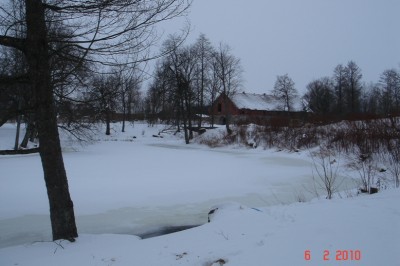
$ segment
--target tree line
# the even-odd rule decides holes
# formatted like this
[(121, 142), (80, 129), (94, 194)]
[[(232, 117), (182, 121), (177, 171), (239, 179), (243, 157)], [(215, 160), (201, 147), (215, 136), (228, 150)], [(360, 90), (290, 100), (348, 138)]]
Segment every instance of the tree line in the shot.
[[(79, 49), (65, 48), (60, 44), (65, 39), (71, 38), (71, 34), (62, 25), (50, 30), (49, 34), (57, 41), (53, 44), (55, 51), (50, 61), (51, 78), (54, 89), (54, 98), (56, 111), (58, 118), (58, 126), (69, 132), (79, 139), (84, 138), (88, 128), (96, 122), (103, 121), (106, 126), (105, 134), (110, 135), (110, 123), (115, 120), (122, 121), (123, 132), (126, 120), (145, 119), (151, 124), (158, 120), (175, 125), (178, 131), (184, 130), (186, 144), (193, 136), (193, 130), (203, 127), (204, 115), (210, 115), (210, 125), (214, 126), (214, 114), (209, 114), (210, 108), (214, 103), (218, 95), (223, 94), (227, 98), (242, 88), (242, 66), (239, 58), (234, 55), (229, 45), (221, 43), (215, 48), (206, 35), (201, 34), (193, 44), (186, 45), (182, 36), (171, 35), (164, 42), (159, 54), (164, 55), (156, 62), (155, 69), (144, 94), (142, 90), (145, 78), (138, 59), (130, 65), (124, 64), (110, 64), (106, 67), (107, 71), (100, 72), (95, 69), (90, 59), (77, 62), (75, 57), (83, 56)], [(306, 88), (306, 92), (303, 96), (305, 108), (321, 119), (333, 118), (344, 119), (360, 114), (387, 116), (399, 114), (400, 106), (400, 71), (396, 69), (389, 69), (382, 72), (379, 82), (366, 84), (362, 79), (362, 71), (354, 61), (350, 61), (345, 65), (340, 64), (335, 67), (331, 77), (324, 77), (311, 81)], [(27, 67), (19, 50), (3, 49), (0, 65), (0, 74), (3, 79), (0, 85), (0, 126), (10, 119), (16, 119), (18, 127), (22, 121), (27, 125), (25, 135), (21, 140), (17, 131), (14, 149), (26, 148), (28, 139), (32, 139), (38, 135), (29, 90), (25, 89), (27, 84), (23, 74)], [(273, 89), (268, 92), (279, 99), (281, 110), (291, 112), (294, 99), (300, 97), (294, 82), (287, 74), (277, 76)], [(230, 132), (230, 114), (226, 112), (226, 129)], [(10, 83), (3, 77), (13, 77), (14, 82)]]
[(310, 109), (317, 114), (326, 115), (334, 115), (342, 118), (354, 114), (362, 114), (386, 116), (391, 115), (398, 115), (400, 111), (400, 71), (396, 69), (388, 69), (383, 71), (378, 82), (367, 84), (362, 80), (362, 72), (358, 65), (353, 61), (349, 61), (345, 66), (341, 64), (336, 66), (331, 77), (324, 77), (310, 82), (307, 86), (307, 90), (304, 97), (308, 103)]

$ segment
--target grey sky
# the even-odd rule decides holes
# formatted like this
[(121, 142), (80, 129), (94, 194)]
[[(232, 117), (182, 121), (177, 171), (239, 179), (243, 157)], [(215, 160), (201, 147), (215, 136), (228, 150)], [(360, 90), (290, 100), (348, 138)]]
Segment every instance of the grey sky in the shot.
[(314, 79), (332, 75), (334, 67), (340, 63), (345, 64), (350, 60), (354, 60), (362, 70), (365, 82), (378, 81), (381, 73), (387, 68), (400, 68), (400, 0), (194, 0), (189, 17), (193, 29), (187, 41), (191, 43), (203, 32), (217, 46), (219, 42), (224, 42), (231, 46), (235, 55), (241, 59), (244, 70), (244, 90), (251, 92), (269, 92), (273, 87), (277, 75), (289, 74), (296, 84), (296, 88), (303, 93), (307, 84)]

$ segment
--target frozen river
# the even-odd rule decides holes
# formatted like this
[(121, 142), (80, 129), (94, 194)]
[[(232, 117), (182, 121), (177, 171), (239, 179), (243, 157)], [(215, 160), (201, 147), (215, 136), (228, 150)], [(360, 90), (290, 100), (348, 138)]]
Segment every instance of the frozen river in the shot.
[[(213, 205), (225, 202), (237, 202), (252, 207), (261, 207), (307, 200), (316, 197), (312, 175), (312, 164), (307, 152), (301, 153), (289, 153), (258, 149), (254, 150), (227, 148), (212, 149), (194, 144), (185, 146), (181, 141), (145, 138), (133, 141), (109, 140), (90, 145), (77, 152), (65, 152), (64, 158), (69, 180), (71, 195), (74, 202), (78, 229), (79, 233), (101, 234), (108, 233), (143, 235), (169, 227), (192, 226), (207, 223), (207, 213)], [(36, 155), (14, 157), (0, 157), (1, 180), (0, 197), (0, 247), (39, 241), (51, 241), (51, 233), (46, 192), (41, 171), (40, 158)], [(344, 177), (340, 190), (346, 190), (355, 187), (354, 180)]]

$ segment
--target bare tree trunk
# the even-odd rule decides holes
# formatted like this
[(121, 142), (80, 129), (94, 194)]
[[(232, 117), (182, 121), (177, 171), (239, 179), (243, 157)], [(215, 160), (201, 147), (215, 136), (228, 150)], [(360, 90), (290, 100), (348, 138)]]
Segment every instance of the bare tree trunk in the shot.
[(25, 134), (23, 139), (20, 145), (20, 147), (25, 149), (26, 147), (27, 149), (27, 146), (29, 138), (29, 134), (30, 134), (29, 130), (30, 124), (28, 123), (27, 125)]
[(20, 147), (25, 148), (27, 148), (28, 143), (29, 139), (31, 139), (34, 135), (35, 127), (33, 123), (33, 121), (31, 121), (31, 117), (29, 115), (24, 117), (27, 119), (27, 123), (26, 130), (24, 137), (20, 145)]
[(204, 63), (202, 60), (201, 67), (201, 77), (200, 94), (200, 102), (199, 106), (201, 111), (199, 115), (198, 128), (201, 128), (202, 125), (203, 113), (202, 113), (204, 105), (204, 86), (205, 88), (204, 81), (205, 77), (204, 72)]
[[(189, 140), (193, 139), (193, 131), (192, 120), (191, 107), (190, 100), (188, 94), (189, 92), (187, 91), (185, 92), (186, 96), (186, 101), (185, 99), (186, 105), (186, 115), (188, 123), (189, 133)], [(185, 89), (188, 90), (188, 89), (189, 88)]]
[(38, 0), (25, 0), (26, 10), (27, 33), (25, 51), (29, 68), (29, 74), (34, 96), (34, 100), (37, 107), (36, 117), (40, 146), (40, 155), (43, 167), (44, 175), (49, 201), (53, 240), (62, 239), (66, 239), (73, 241), (78, 236), (76, 227), (73, 207), (73, 203), (70, 197), (66, 172), (64, 166), (57, 124), (56, 113), (54, 104), (53, 91), (51, 84), (50, 70), (48, 50), (47, 31), (45, 21), (45, 13), (42, 1)]
[(122, 130), (120, 131), (125, 132), (125, 126), (126, 116), (125, 112), (123, 113)]
[(111, 118), (110, 111), (108, 108), (108, 106), (105, 112), (105, 116), (106, 128), (106, 133), (104, 134), (109, 135), (111, 134), (110, 129)]
[(189, 137), (187, 125), (187, 112), (185, 112), (184, 107), (185, 106), (183, 96), (180, 101), (181, 101), (181, 109), (183, 124), (183, 126), (185, 141), (186, 144), (189, 144)]
[(229, 111), (227, 107), (228, 105), (228, 97), (226, 93), (224, 91), (224, 109), (225, 117), (225, 121), (227, 133), (229, 135), (233, 134), (232, 133), (232, 131), (230, 127), (230, 109)]
[(122, 130), (120, 131), (125, 132), (125, 128), (126, 116), (127, 116), (126, 114), (126, 110), (125, 101), (123, 104), (122, 122)]
[(21, 119), (22, 121), (20, 112), (22, 107), (22, 97), (19, 91), (18, 100), (17, 118), (17, 124), (16, 135), (15, 139), (14, 150), (18, 150), (19, 148), (19, 141), (20, 133)]
[(21, 120), (21, 116), (19, 113), (17, 116), (17, 124), (16, 135), (15, 139), (14, 150), (18, 150), (19, 146), (19, 140), (20, 132)]
[(20, 130), (21, 118), (19, 114), (17, 117), (17, 124), (16, 135), (15, 139), (14, 150), (18, 150), (19, 146), (19, 142)]
[(214, 126), (215, 115), (214, 110), (215, 98), (214, 93), (212, 93), (211, 100), (211, 119), (210, 124), (211, 122), (211, 128), (215, 127)]
[[(122, 105), (122, 130), (120, 131), (125, 132), (125, 128), (126, 114), (126, 98), (125, 100), (126, 94), (125, 96), (126, 92), (125, 89), (127, 88), (123, 87), (122, 87), (121, 91)], [(125, 86), (127, 85), (123, 85), (121, 86)]]

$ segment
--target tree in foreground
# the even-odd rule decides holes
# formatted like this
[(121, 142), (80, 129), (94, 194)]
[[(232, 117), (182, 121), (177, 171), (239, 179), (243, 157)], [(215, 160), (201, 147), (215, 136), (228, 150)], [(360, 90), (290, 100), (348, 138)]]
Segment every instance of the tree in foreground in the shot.
[[(57, 113), (54, 101), (54, 87), (52, 83), (50, 62), (53, 55), (51, 50), (52, 44), (59, 43), (65, 47), (73, 47), (79, 50), (75, 59), (78, 65), (88, 62), (98, 65), (98, 69), (105, 65), (110, 66), (123, 64), (128, 65), (149, 59), (147, 49), (153, 44), (156, 39), (155, 25), (162, 21), (171, 19), (182, 14), (190, 5), (190, 0), (140, 1), (133, 0), (124, 1), (120, 0), (82, 1), (68, 0), (64, 1), (20, 0), (11, 0), (0, 8), (0, 45), (18, 50), (23, 53), (27, 63), (27, 75), (32, 93), (32, 101), (35, 108), (35, 117), (40, 146), (40, 154), (49, 201), (53, 240), (62, 239), (74, 240), (78, 235), (75, 221), (73, 203), (70, 196), (67, 178), (63, 160), (57, 124)], [(68, 38), (63, 40), (51, 39), (49, 35), (49, 26), (60, 23), (72, 33)], [(22, 24), (24, 31), (22, 35), (15, 34), (15, 28)], [(21, 17), (14, 16), (16, 9), (24, 11)], [(63, 78), (74, 75), (74, 71), (68, 71)], [(138, 54), (144, 55), (138, 59)]]

